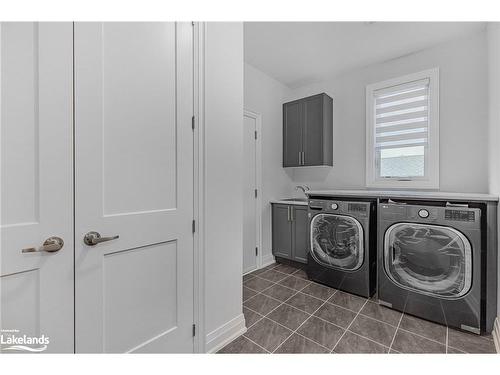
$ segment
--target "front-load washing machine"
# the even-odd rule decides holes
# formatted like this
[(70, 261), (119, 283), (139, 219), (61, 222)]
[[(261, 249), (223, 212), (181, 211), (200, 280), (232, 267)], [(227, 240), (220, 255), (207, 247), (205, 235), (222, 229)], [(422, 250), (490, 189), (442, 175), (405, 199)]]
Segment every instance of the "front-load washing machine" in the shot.
[(306, 272), (310, 279), (344, 291), (367, 297), (372, 296), (375, 290), (376, 274), (376, 229), (375, 225), (376, 213), (376, 200), (343, 200), (336, 198), (318, 198), (310, 197), (308, 210), (310, 239)]
[(495, 282), (486, 280), (484, 262), (486, 249), (484, 232), (485, 218), (480, 205), (452, 204), (445, 202), (394, 201), (386, 199), (380, 201), (378, 209), (378, 295), (379, 303), (425, 319), (479, 334), (491, 328), (493, 321), (486, 322), (486, 303), (497, 303), (485, 300), (485, 282)]

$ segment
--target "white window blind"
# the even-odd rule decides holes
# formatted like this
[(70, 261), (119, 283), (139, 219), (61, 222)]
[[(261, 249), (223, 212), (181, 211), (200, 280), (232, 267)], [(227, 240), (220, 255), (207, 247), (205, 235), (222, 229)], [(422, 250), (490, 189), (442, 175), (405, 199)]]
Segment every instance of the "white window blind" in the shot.
[(375, 146), (378, 151), (386, 149), (391, 149), (421, 146), (427, 147), (429, 135), (429, 79), (426, 79), (374, 91), (375, 117)]
[(439, 68), (431, 69), (367, 85), (366, 90), (366, 142), (367, 146), (366, 157), (366, 183), (368, 187), (387, 188), (439, 188)]

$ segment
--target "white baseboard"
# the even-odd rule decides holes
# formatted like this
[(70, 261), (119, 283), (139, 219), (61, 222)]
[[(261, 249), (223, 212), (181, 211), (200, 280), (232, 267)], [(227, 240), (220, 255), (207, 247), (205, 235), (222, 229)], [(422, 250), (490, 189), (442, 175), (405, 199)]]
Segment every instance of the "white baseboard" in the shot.
[(496, 317), (495, 321), (492, 334), (496, 349), (497, 353), (500, 353), (500, 317)]
[(242, 313), (236, 317), (228, 322), (224, 324), (215, 330), (207, 334), (206, 339), (206, 344), (205, 348), (207, 353), (214, 353), (241, 335), (246, 332), (246, 328), (244, 315)]
[(272, 256), (272, 252), (271, 254), (263, 255), (262, 260), (262, 267), (265, 267), (273, 263), (275, 263), (275, 259), (273, 255)]

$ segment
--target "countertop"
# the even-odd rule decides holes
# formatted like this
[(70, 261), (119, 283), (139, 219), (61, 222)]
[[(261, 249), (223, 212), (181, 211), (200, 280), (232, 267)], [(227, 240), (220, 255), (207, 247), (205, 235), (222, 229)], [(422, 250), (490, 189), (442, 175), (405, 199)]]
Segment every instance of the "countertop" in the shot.
[(281, 199), (283, 200), (278, 199), (277, 199), (270, 200), (270, 203), (283, 204), (291, 205), (295, 205), (308, 206), (308, 202), (306, 201), (297, 200), (289, 199)]
[(494, 195), (477, 193), (458, 193), (454, 192), (428, 191), (396, 191), (376, 190), (361, 189), (357, 190), (313, 190), (307, 191), (307, 196), (313, 196), (317, 195), (322, 196), (352, 197), (354, 196), (375, 198), (379, 197), (384, 198), (404, 198), (432, 200), (445, 200), (449, 199), (453, 200), (470, 201), (477, 201), (486, 202), (484, 201), (498, 202), (499, 197)]

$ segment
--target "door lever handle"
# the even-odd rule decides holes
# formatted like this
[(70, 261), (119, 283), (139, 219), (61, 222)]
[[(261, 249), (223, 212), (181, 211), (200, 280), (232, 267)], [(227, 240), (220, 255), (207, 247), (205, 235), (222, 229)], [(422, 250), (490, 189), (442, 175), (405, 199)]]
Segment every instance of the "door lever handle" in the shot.
[(92, 231), (85, 234), (84, 239), (84, 243), (89, 246), (94, 246), (100, 243), (109, 241), (114, 240), (119, 238), (119, 235), (112, 236), (106, 237), (101, 237), (101, 234), (97, 232), (93, 231)]
[(59, 251), (64, 245), (64, 241), (59, 237), (54, 236), (45, 240), (42, 246), (38, 248), (38, 249), (34, 247), (26, 248), (22, 249), (22, 253), (44, 252), (48, 252), (50, 253)]

